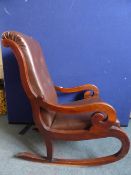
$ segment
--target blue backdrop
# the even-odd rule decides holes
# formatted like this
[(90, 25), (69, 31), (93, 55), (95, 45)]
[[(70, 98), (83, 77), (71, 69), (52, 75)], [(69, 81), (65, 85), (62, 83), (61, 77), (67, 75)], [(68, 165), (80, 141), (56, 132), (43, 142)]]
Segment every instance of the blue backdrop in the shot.
[[(14, 0), (10, 1), (0, 0), (0, 31), (1, 33), (6, 30), (16, 30), (32, 36), (40, 42), (44, 52), (49, 71), (55, 84), (66, 87), (69, 87), (87, 83), (91, 83), (97, 85), (101, 91), (101, 97), (115, 107), (122, 125), (127, 125), (131, 107), (131, 1), (127, 0), (49, 0)], [(10, 53), (10, 50), (3, 48), (3, 56), (5, 76), (5, 80), (8, 106), (9, 118), (9, 122), (30, 122), (32, 121), (29, 103), (24, 93), (20, 83), (18, 69), (16, 61)], [(64, 102), (74, 97), (71, 96), (61, 96), (60, 101)]]

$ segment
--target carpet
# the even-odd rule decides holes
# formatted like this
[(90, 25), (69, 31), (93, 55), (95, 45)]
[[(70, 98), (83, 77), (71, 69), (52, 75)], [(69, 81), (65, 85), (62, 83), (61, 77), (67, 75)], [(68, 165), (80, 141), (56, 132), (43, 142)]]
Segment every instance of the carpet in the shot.
[[(103, 175), (131, 175), (131, 149), (127, 156), (123, 159), (117, 162), (106, 165), (99, 166), (95, 167), (88, 167), (64, 166), (52, 165), (48, 164), (36, 163), (16, 158), (14, 156), (16, 153), (24, 151), (36, 152), (46, 156), (46, 150), (45, 145), (42, 141), (41, 136), (35, 131), (31, 129), (23, 135), (19, 135), (19, 132), (23, 129), (25, 125), (8, 124), (7, 117), (3, 116), (5, 117), (0, 117), (0, 171), (0, 175), (58, 175)], [(69, 142), (61, 141), (55, 141), (54, 144), (55, 157), (63, 158), (82, 158), (93, 157), (110, 154), (118, 150), (120, 145), (118, 140), (111, 138), (107, 138), (109, 139), (104, 139), (88, 141)], [(127, 128), (123, 128), (131, 139), (131, 120)]]

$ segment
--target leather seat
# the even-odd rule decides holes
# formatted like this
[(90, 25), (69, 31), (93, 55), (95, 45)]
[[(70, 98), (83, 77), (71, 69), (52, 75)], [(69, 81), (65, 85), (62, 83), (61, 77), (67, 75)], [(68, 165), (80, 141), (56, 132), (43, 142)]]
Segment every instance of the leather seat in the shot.
[[(76, 130), (89, 129), (91, 125), (91, 121), (90, 118), (92, 114), (93, 113), (86, 113), (88, 112), (72, 115), (71, 114), (55, 113), (55, 115), (50, 111), (51, 112), (46, 111), (43, 109), (41, 109), (41, 113), (43, 121), (47, 124), (47, 126), (51, 128), (51, 129), (70, 130)], [(94, 102), (98, 102), (103, 101), (98, 97), (96, 98), (89, 98), (76, 101), (71, 102), (67, 104), (67, 102), (65, 105), (73, 106), (83, 104), (89, 104)]]
[[(91, 126), (91, 122), (90, 118), (92, 114), (93, 113), (85, 113), (77, 114), (73, 115), (69, 114), (56, 113), (55, 118), (51, 126), (52, 129), (69, 130), (76, 130), (89, 129)], [(89, 99), (84, 99), (68, 103), (68, 105), (75, 106), (73, 105), (88, 104), (94, 102), (103, 101), (99, 98), (87, 98)]]
[[(91, 123), (91, 117), (92, 113), (88, 113), (84, 112), (86, 113), (75, 114), (75, 115), (59, 113), (55, 113), (53, 120), (51, 120), (49, 125), (48, 125), (51, 129), (64, 130), (79, 130), (88, 129), (90, 128), (92, 124)], [(73, 106), (77, 105), (88, 104), (98, 102), (102, 102), (101, 98), (99, 97), (95, 97), (97, 98), (89, 98), (76, 101), (75, 101), (68, 103), (68, 106)], [(51, 118), (52, 114), (52, 113), (47, 111), (47, 113), (45, 110), (41, 109), (41, 114), (43, 119), (45, 123)], [(120, 123), (118, 119), (117, 119), (115, 124), (116, 126), (120, 126)], [(66, 103), (65, 105), (67, 105)]]
[[(88, 129), (90, 128), (92, 124), (91, 123), (91, 118), (90, 120), (92, 113), (85, 113), (77, 114), (73, 115), (69, 114), (56, 113), (54, 120), (51, 126), (52, 129), (65, 130), (79, 130)], [(69, 103), (67, 104), (72, 106), (76, 105), (85, 104), (89, 104), (95, 102), (102, 102), (101, 98), (99, 97), (95, 98), (92, 98), (84, 99), (76, 101)], [(116, 126), (120, 126), (120, 123), (118, 119), (117, 119), (115, 124)]]
[(77, 116), (78, 115), (73, 116), (75, 115), (64, 115), (60, 113), (57, 113), (54, 121), (51, 127), (52, 129), (65, 130), (78, 130), (89, 129), (91, 125), (91, 121), (89, 119), (89, 115), (85, 113)]

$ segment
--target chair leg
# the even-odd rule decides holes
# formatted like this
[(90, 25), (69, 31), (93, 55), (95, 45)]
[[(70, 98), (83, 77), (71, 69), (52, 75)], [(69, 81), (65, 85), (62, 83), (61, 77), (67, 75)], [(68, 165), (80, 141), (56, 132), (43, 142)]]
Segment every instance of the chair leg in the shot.
[(44, 138), (46, 146), (47, 154), (47, 158), (50, 163), (52, 160), (53, 153), (53, 149), (52, 140), (48, 138)]

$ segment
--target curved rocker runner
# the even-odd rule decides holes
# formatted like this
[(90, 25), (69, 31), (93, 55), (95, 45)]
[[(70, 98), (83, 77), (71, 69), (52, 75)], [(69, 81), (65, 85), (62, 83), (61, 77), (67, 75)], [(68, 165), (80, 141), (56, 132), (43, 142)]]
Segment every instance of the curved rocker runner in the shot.
[[(2, 42), (3, 46), (11, 48), (16, 57), (19, 66), (21, 79), (23, 87), (30, 101), (32, 108), (34, 122), (39, 131), (43, 137), (43, 142), (44, 140), (46, 145), (47, 151), (47, 157), (33, 153), (23, 152), (16, 155), (17, 157), (37, 162), (56, 164), (77, 165), (85, 166), (90, 165), (100, 165), (109, 163), (117, 161), (124, 157), (128, 153), (130, 144), (129, 140), (125, 132), (120, 128), (120, 124), (117, 118), (116, 112), (114, 108), (100, 99), (99, 93), (99, 89), (94, 85), (88, 84), (81, 86), (69, 88), (54, 86), (47, 69), (45, 61), (39, 43), (30, 37), (25, 35), (21, 33), (12, 31), (3, 33), (2, 38)], [(87, 140), (96, 139), (112, 137), (119, 139), (121, 143), (121, 149), (116, 153), (108, 156), (89, 159), (82, 159), (78, 160), (72, 159), (58, 159), (53, 157), (53, 141), (58, 139), (62, 140), (71, 141)], [(56, 91), (60, 91), (62, 93), (67, 93), (84, 92), (84, 99), (76, 101), (66, 104), (59, 104), (58, 101)]]

